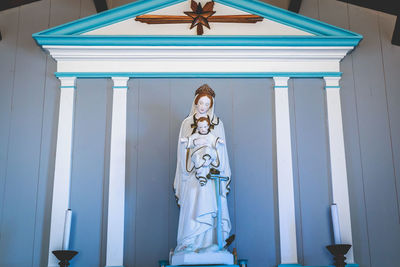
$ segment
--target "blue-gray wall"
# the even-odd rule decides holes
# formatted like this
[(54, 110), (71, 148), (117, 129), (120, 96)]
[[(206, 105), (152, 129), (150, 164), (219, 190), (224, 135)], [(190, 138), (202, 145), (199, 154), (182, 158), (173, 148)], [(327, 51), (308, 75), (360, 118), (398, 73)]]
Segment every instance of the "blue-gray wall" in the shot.
[[(216, 91), (216, 111), (225, 124), (233, 179), (229, 202), (233, 231), (237, 236), (235, 244), (240, 258), (249, 258), (251, 267), (275, 266), (279, 260), (274, 134), (274, 109), (272, 81), (267, 79), (134, 79), (129, 82), (128, 103), (125, 257), (126, 266), (157, 266), (157, 261), (168, 257), (169, 250), (175, 246), (178, 211), (172, 191), (176, 160), (176, 147), (180, 123), (189, 111), (195, 88), (207, 81)], [(95, 13), (92, 0), (45, 0), (0, 12), (0, 28), (3, 38), (0, 42), (0, 266), (11, 267), (46, 266), (47, 257), (59, 94), (59, 83), (54, 76), (55, 62), (43, 53), (30, 37), (32, 33)], [(392, 46), (390, 42), (396, 17), (332, 0), (304, 0), (300, 13), (365, 35), (361, 45), (342, 62), (342, 106), (351, 207), (355, 260), (363, 267), (389, 267), (400, 266), (400, 236), (399, 196), (397, 188), (400, 184), (400, 47)], [(99, 266), (105, 263), (105, 242), (111, 102), (112, 94), (110, 81), (99, 79), (78, 79), (77, 88), (72, 171), (71, 206), (74, 213), (71, 247), (80, 252), (74, 261), (74, 266)], [(300, 262), (307, 265), (327, 265), (332, 260), (324, 247), (332, 242), (328, 207), (331, 202), (325, 103), (322, 79), (295, 79), (290, 81), (290, 95), (298, 248)]]

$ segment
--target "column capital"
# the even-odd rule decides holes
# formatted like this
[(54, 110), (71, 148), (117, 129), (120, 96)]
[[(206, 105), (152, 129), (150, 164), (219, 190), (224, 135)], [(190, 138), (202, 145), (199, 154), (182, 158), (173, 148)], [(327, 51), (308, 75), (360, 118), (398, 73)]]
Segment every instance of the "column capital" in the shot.
[(340, 88), (339, 82), (341, 78), (342, 77), (324, 77), (325, 83), (325, 88)]
[(61, 88), (75, 88), (76, 86), (76, 81), (77, 77), (58, 77), (59, 81), (60, 79), (61, 84)]
[(278, 76), (280, 77), (273, 77), (274, 81), (275, 85), (274, 83), (274, 88), (277, 88), (288, 87), (288, 79), (289, 81), (290, 77), (282, 77)]
[(113, 83), (113, 88), (128, 88), (128, 82), (130, 78), (131, 77), (112, 77)]

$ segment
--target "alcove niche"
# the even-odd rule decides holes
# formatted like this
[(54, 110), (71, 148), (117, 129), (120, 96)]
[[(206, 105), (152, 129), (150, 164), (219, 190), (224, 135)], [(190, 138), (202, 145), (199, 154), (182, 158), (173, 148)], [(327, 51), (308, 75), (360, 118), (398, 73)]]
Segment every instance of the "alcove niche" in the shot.
[[(191, 27), (192, 20), (182, 12), (191, 10), (191, 0), (142, 0), (34, 34), (33, 38), (57, 63), (56, 75), (60, 81), (60, 99), (50, 233), (48, 266), (57, 266), (57, 261), (51, 252), (62, 247), (65, 212), (71, 205), (71, 162), (76, 160), (76, 146), (80, 137), (77, 127), (84, 124), (75, 99), (82, 89), (88, 101), (96, 101), (97, 90), (83, 90), (100, 79), (109, 79), (112, 84), (112, 94), (107, 123), (109, 130), (106, 153), (107, 190), (105, 230), (105, 266), (124, 266), (124, 249), (134, 249), (137, 267), (143, 265), (145, 260), (155, 260), (162, 249), (167, 253), (174, 245), (178, 212), (171, 191), (176, 153), (177, 133), (180, 121), (188, 114), (195, 88), (206, 82), (216, 91), (216, 113), (224, 121), (233, 172), (233, 191), (229, 201), (239, 251), (254, 251), (254, 261), (260, 263), (266, 252), (269, 259), (281, 265), (298, 264), (299, 228), (304, 227), (298, 214), (300, 185), (308, 185), (319, 191), (319, 205), (329, 205), (332, 201), (339, 206), (339, 221), (341, 238), (344, 243), (352, 244), (351, 223), (340, 100), (340, 61), (357, 46), (362, 37), (355, 33), (254, 0), (215, 0), (213, 7), (214, 15), (210, 16), (208, 25)], [(330, 223), (323, 206), (311, 208), (321, 215), (319, 226), (321, 240), (329, 240)], [(298, 164), (308, 165), (310, 179), (299, 181)], [(317, 168), (307, 160), (307, 145), (312, 145), (312, 158), (320, 160)], [(172, 16), (179, 16), (180, 23), (169, 23)], [(348, 262), (354, 264), (353, 252), (349, 250)], [(311, 139), (306, 130), (314, 127)], [(160, 247), (155, 247), (154, 240), (158, 240)], [(149, 17), (157, 21), (146, 22)], [(168, 220), (167, 226), (160, 221)]]

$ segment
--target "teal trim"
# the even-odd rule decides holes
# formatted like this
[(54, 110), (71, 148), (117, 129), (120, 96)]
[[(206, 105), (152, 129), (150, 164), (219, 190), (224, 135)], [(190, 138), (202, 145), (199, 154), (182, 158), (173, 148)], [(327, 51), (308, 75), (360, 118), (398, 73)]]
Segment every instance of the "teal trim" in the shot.
[(341, 37), (327, 36), (329, 37), (313, 36), (110, 36), (82, 35), (84, 36), (74, 35), (70, 36), (66, 35), (44, 35), (34, 34), (33, 37), (39, 45), (70, 45), (93, 46), (182, 46), (357, 46), (362, 37), (353, 37), (349, 36)]
[(281, 77), (304, 78), (312, 78), (335, 77), (341, 77), (342, 72), (267, 72), (263, 73), (247, 72), (235, 73), (231, 72), (211, 73), (198, 73), (194, 72), (180, 73), (143, 73), (121, 72), (100, 72), (55, 72), (56, 77), (67, 77), (90, 78), (101, 78), (122, 77), (145, 78), (262, 78)]
[(288, 88), (288, 86), (274, 86), (274, 88)]
[(325, 88), (340, 88), (340, 86), (325, 86)]
[(66, 35), (79, 34), (97, 29), (97, 28), (104, 27), (108, 25), (116, 23), (120, 21), (160, 9), (175, 4), (185, 1), (186, 0), (140, 0), (135, 2), (115, 8), (90, 16), (80, 19), (46, 30), (37, 33), (36, 35)]
[[(185, 1), (186, 0), (141, 0), (119, 7), (84, 18), (68, 23), (34, 34), (35, 40), (38, 35), (75, 35), (87, 32), (143, 14), (160, 9)], [(257, 0), (216, 0), (216, 2), (247, 12), (258, 15), (263, 17), (316, 35), (323, 36), (350, 37), (362, 38), (362, 36), (347, 30), (343, 29), (282, 9)]]
[(76, 86), (60, 86), (60, 88), (76, 88)]
[(340, 28), (334, 26), (314, 19), (273, 6), (257, 0), (214, 0), (216, 2), (251, 13), (257, 15), (267, 18), (272, 20), (313, 34), (325, 36), (357, 36), (362, 38), (362, 36), (356, 33)]
[(113, 86), (113, 89), (126, 89), (129, 87), (127, 86)]

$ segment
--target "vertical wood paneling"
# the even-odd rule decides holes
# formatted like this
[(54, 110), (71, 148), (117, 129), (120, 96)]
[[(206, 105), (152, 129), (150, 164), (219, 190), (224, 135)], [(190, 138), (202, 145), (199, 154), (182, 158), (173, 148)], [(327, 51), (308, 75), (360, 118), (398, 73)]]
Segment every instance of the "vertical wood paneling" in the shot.
[(17, 37), (18, 34), (19, 8), (14, 8), (0, 13), (0, 28), (3, 38), (0, 44), (0, 70), (0, 130), (0, 222), (2, 221), (3, 215), (3, 204), (6, 175), (7, 171), (9, 134), (10, 132), (10, 125), (12, 110), (12, 98), (14, 86), (15, 64)]
[(389, 118), (390, 134), (392, 148), (395, 179), (399, 213), (400, 213), (399, 203), (400, 205), (400, 196), (399, 192), (400, 188), (400, 116), (399, 118), (400, 110), (400, 89), (399, 91), (400, 83), (400, 47), (392, 45), (391, 42), (393, 32), (396, 20), (395, 16), (390, 15), (383, 13), (379, 13), (380, 38), (382, 47), (383, 65), (385, 79), (387, 110)]
[(106, 114), (107, 80), (84, 80), (78, 80), (77, 87), (73, 145), (72, 166), (71, 193), (70, 206), (73, 213), (71, 243), (71, 249), (79, 251), (74, 262), (74, 266), (99, 266), (101, 258), (102, 211), (103, 207), (103, 181), (105, 177), (104, 168), (105, 134), (106, 136)]
[[(7, 168), (7, 172), (4, 185), (5, 189), (3, 199), (3, 216), (1, 226), (1, 233), (0, 248), (1, 254), (0, 265), (9, 266), (31, 266), (33, 258), (33, 246), (35, 239), (35, 214), (37, 202), (37, 197), (40, 151), (40, 141), (41, 137), (45, 68), (46, 57), (31, 38), (31, 34), (48, 27), (49, 7), (49, 1), (42, 1), (21, 7), (18, 25), (18, 39), (15, 66), (15, 77), (11, 118)], [(25, 257), (15, 257), (17, 251), (25, 251)]]
[(398, 252), (400, 245), (400, 234), (396, 193), (390, 137), (390, 133), (387, 110), (387, 104), (385, 92), (385, 82), (382, 66), (382, 54), (377, 12), (354, 6), (349, 6), (350, 29), (364, 35), (364, 41), (353, 54), (353, 67), (357, 102), (360, 139), (361, 156), (363, 172), (365, 201), (366, 201), (370, 254), (372, 266), (391, 266), (395, 263), (400, 263), (400, 256)]
[(300, 14), (311, 18), (318, 19), (319, 19), (319, 0), (302, 0), (302, 2), (301, 7), (299, 12)]
[[(341, 70), (343, 74), (341, 81), (341, 97), (344, 135), (349, 191), (352, 224), (353, 244), (353, 248), (356, 262), (361, 266), (370, 266), (369, 247), (365, 205), (363, 187), (363, 176), (361, 164), (361, 159), (359, 139), (358, 118), (358, 113), (355, 90), (353, 70), (353, 54), (346, 57), (341, 63)], [(332, 0), (330, 1), (320, 1), (320, 16), (323, 21), (342, 28), (349, 29), (348, 4)], [(332, 12), (333, 9), (337, 12)], [(356, 51), (352, 53), (357, 53), (357, 49)]]
[(291, 104), (294, 106), (295, 118), (296, 136), (292, 137), (296, 139), (299, 189), (300, 203), (301, 201), (302, 238), (304, 262), (305, 265), (313, 265), (330, 264), (329, 253), (324, 247), (331, 242), (329, 213), (330, 197), (330, 183), (328, 175), (328, 149), (326, 139), (327, 134), (325, 120), (325, 110), (323, 85), (321, 79), (295, 79), (293, 85), (294, 89), (294, 97)]
[(128, 83), (129, 88), (127, 95), (127, 141), (126, 145), (127, 149), (126, 154), (126, 184), (125, 229), (124, 258), (124, 263), (128, 266), (135, 266), (135, 253), (136, 249), (135, 245), (136, 237), (135, 231), (136, 225), (135, 217), (136, 219), (137, 176), (138, 164), (138, 129), (139, 107), (139, 90), (140, 80), (136, 79), (131, 79)]
[(137, 196), (135, 237), (136, 241), (135, 248), (135, 266), (153, 266), (157, 265), (159, 259), (166, 258), (169, 250), (168, 245), (168, 199), (169, 193), (167, 189), (171, 188), (169, 182), (169, 90), (165, 86), (165, 80), (161, 79), (155, 80), (149, 79), (145, 79), (140, 81), (139, 96), (139, 115), (138, 156)]
[[(289, 111), (291, 132), (292, 152), (293, 176), (294, 184), (293, 182), (294, 190), (295, 207), (296, 229), (297, 255), (299, 264), (304, 262), (303, 236), (303, 233), (301, 207), (301, 197), (300, 188), (299, 171), (299, 167), (297, 137), (296, 116), (295, 112), (294, 89), (294, 79), (289, 79), (288, 83), (289, 89), (288, 93), (289, 101)], [(277, 153), (274, 151), (274, 155)]]
[(268, 266), (276, 266), (277, 262), (275, 247), (275, 221), (274, 217), (275, 211), (274, 199), (272, 155), (273, 148), (272, 135), (274, 128), (272, 124), (273, 112), (273, 102), (272, 79), (255, 79), (253, 80), (235, 80), (231, 83), (234, 91), (233, 110), (233, 143), (231, 143), (233, 154), (231, 164), (235, 166), (236, 220), (237, 245), (239, 257), (249, 259), (249, 264)]

